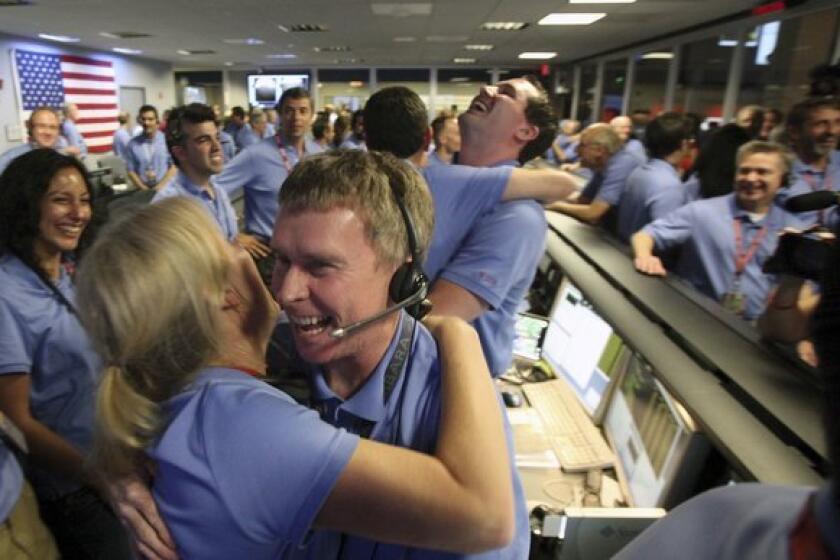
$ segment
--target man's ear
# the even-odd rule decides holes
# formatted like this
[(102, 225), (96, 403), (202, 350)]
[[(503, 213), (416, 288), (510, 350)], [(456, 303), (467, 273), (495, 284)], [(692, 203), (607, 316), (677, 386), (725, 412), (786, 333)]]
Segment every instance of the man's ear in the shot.
[(230, 287), (227, 287), (224, 292), (223, 305), (222, 309), (226, 311), (230, 309), (235, 309), (241, 305), (242, 299), (240, 295), (237, 291)]
[(169, 148), (173, 159), (179, 161), (185, 157), (185, 148), (181, 145), (176, 145)]
[(522, 126), (517, 128), (515, 133), (517, 140), (527, 143), (535, 139), (539, 134), (539, 127), (528, 123), (526, 123)]

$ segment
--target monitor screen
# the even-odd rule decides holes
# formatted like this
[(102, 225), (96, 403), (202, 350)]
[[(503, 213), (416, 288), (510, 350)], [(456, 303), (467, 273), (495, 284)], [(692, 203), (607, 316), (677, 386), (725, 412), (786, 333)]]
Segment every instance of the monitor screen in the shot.
[(613, 368), (621, 347), (621, 342), (607, 322), (596, 313), (577, 288), (565, 278), (560, 285), (549, 320), (543, 343), (541, 356), (557, 375), (568, 382), (590, 415), (594, 414), (607, 390)]
[(633, 354), (626, 366), (623, 376), (611, 400), (605, 420), (605, 429), (615, 448), (620, 467), (626, 478), (633, 505), (640, 507), (654, 507), (660, 505), (662, 494), (678, 466), (690, 436), (675, 407), (675, 403), (653, 375), (648, 364), (639, 355)]
[(517, 317), (515, 325), (515, 336), (513, 346), (513, 354), (518, 357), (532, 361), (536, 361), (540, 359), (540, 347), (548, 321), (546, 318), (524, 313), (520, 313)]
[(265, 108), (273, 108), (277, 103), (285, 90), (295, 87), (301, 87), (308, 90), (309, 82), (309, 76), (305, 74), (260, 74), (247, 76), (247, 86), (249, 103), (253, 106), (257, 106)]

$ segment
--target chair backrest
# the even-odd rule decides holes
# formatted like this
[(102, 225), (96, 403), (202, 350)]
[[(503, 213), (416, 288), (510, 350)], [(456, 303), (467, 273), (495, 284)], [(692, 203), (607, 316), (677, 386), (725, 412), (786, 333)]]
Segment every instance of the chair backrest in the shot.
[(98, 161), (100, 168), (110, 167), (112, 170), (112, 174), (114, 178), (114, 183), (124, 183), (127, 178), (127, 172), (125, 162), (120, 157), (112, 155), (107, 155), (105, 156), (101, 156)]

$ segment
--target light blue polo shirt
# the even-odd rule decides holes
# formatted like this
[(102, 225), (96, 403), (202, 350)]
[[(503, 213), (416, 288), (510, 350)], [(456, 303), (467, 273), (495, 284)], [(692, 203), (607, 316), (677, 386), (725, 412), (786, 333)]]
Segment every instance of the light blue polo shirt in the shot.
[[(146, 186), (153, 186), (158, 182), (162, 180), (172, 163), (170, 155), (167, 148), (164, 134), (157, 130), (151, 139), (144, 132), (132, 138), (128, 144), (126, 162), (127, 171), (136, 173)], [(153, 181), (146, 176), (148, 170), (154, 173)]]
[(192, 182), (180, 169), (176, 176), (154, 195), (152, 203), (174, 197), (191, 197), (201, 201), (219, 227), (226, 239), (230, 241), (235, 240), (238, 233), (237, 218), (226, 191), (217, 187), (214, 183), (214, 176), (209, 180), (215, 194), (212, 199), (208, 192)]
[[(818, 169), (796, 157), (792, 166), (789, 181), (789, 187), (780, 190), (776, 198), (776, 203), (783, 207), (785, 201), (789, 198), (822, 190), (840, 192), (840, 152), (832, 151), (827, 165), (824, 170)], [(818, 211), (797, 213), (798, 218), (808, 225), (814, 224), (821, 220), (823, 224), (832, 229), (837, 221), (837, 205)]]
[(5, 151), (0, 157), (0, 174), (7, 168), (11, 161), (24, 154), (27, 153), (33, 149), (31, 145), (29, 143), (25, 144), (19, 145)]
[(640, 140), (633, 138), (629, 138), (625, 144), (624, 149), (638, 160), (641, 165), (648, 161), (648, 156), (644, 144)]
[(112, 143), (112, 147), (114, 154), (124, 160), (126, 160), (128, 156), (127, 154), (128, 144), (132, 137), (130, 132), (123, 127), (119, 127), (114, 134)]
[(427, 162), (427, 166), (441, 166), (450, 165), (452, 162), (447, 162), (443, 160), (438, 156), (437, 151), (432, 150), (428, 155)]
[(736, 250), (734, 220), (741, 222), (743, 253), (750, 245), (763, 226), (767, 230), (754, 256), (747, 264), (740, 280), (740, 290), (746, 299), (745, 319), (750, 320), (757, 318), (765, 308), (769, 292), (774, 283), (774, 277), (761, 272), (762, 265), (774, 252), (777, 246), (779, 232), (785, 227), (802, 227), (801, 222), (791, 214), (774, 205), (760, 222), (754, 223), (748, 214), (736, 205), (735, 193), (697, 201), (688, 204), (646, 226), (643, 231), (653, 237), (657, 249), (663, 250), (678, 246), (683, 246), (674, 272), (694, 286), (700, 292), (718, 301), (734, 287)]
[(367, 149), (365, 141), (357, 137), (353, 134), (351, 134), (341, 143), (340, 148), (345, 149), (358, 150), (367, 151)]
[(512, 170), (511, 166), (480, 168), (461, 165), (442, 165), (423, 168), (421, 172), (428, 185), (433, 198), (435, 209), (435, 225), (427, 257), (423, 268), (430, 280), (434, 281), (441, 270), (457, 251), (479, 217), (489, 212), (500, 202), (509, 181)]
[(186, 389), (165, 403), (168, 423), (159, 439), (146, 451), (157, 466), (152, 490), (155, 500), (182, 558), (272, 560), (285, 557), (305, 540), (317, 515), (356, 448), (358, 437), (322, 422), (316, 413), (296, 404), (289, 396), (242, 372), (220, 367), (206, 367)]
[[(383, 402), (385, 372), (397, 345), (403, 321), (415, 321), (402, 311), (391, 342), (381, 361), (364, 385), (350, 399), (342, 400), (329, 387), (321, 370), (315, 370), (313, 377), (312, 404), (321, 411), (324, 420), (350, 431), (356, 431), (367, 422), (376, 423), (370, 434), (370, 439), (430, 454), (434, 452), (439, 433), (441, 408), (441, 389), (440, 366), (437, 345), (430, 333), (420, 323), (415, 323), (411, 351), (400, 375), (387, 401)], [(328, 531), (315, 531), (310, 544), (298, 557), (313, 560), (348, 560), (447, 559), (518, 560), (527, 558), (530, 544), (530, 533), (524, 493), (514, 462), (511, 429), (503, 412), (516, 504), (516, 533), (512, 542), (505, 548), (481, 554), (466, 555), (419, 549), (377, 542), (345, 535), (343, 546), (340, 534)]]
[(23, 485), (23, 475), (20, 467), (12, 451), (0, 439), (0, 524), (2, 524), (8, 517), (20, 498)]
[[(32, 416), (84, 454), (90, 449), (94, 422), (94, 395), (101, 365), (79, 321), (33, 271), (13, 255), (1, 255), (0, 260), (0, 375), (27, 373), (31, 376), (30, 404)], [(57, 498), (79, 488), (78, 484), (54, 473), (32, 466), (28, 474), (35, 490), (41, 498)], [(70, 302), (75, 302), (75, 293), (70, 277), (62, 270), (57, 287)]]
[(590, 202), (600, 200), (614, 207), (618, 205), (624, 190), (626, 181), (630, 174), (641, 164), (640, 160), (624, 147), (610, 157), (604, 170), (595, 172), (581, 193), (581, 197)]
[(518, 200), (500, 204), (491, 212), (479, 218), (457, 252), (442, 270), (439, 277), (458, 285), (484, 300), (490, 306), (472, 322), (478, 333), (491, 374), (496, 377), (504, 373), (511, 365), (516, 318), (535, 276), (537, 266), (545, 251), (546, 221), (543, 207), (531, 200)]
[(89, 153), (85, 141), (76, 124), (72, 121), (66, 118), (62, 124), (62, 135), (66, 138), (69, 145), (79, 148), (80, 152), (79, 157), (83, 158)]
[(219, 140), (221, 144), (224, 162), (227, 163), (232, 160), (236, 153), (236, 145), (232, 136), (223, 130), (219, 130)]
[[(271, 237), (279, 207), (278, 197), (281, 187), (289, 172), (300, 159), (296, 149), (286, 143), (279, 147), (275, 136), (260, 141), (237, 154), (225, 167), (215, 180), (215, 185), (231, 195), (240, 188), (244, 188), (245, 200), (245, 229), (247, 233), (257, 235), (267, 240)], [(312, 140), (305, 138), (305, 156), (322, 152), (323, 148)], [(281, 150), (285, 155), (285, 160), (281, 155)]]
[(683, 190), (685, 194), (685, 199), (684, 203), (700, 200), (702, 197), (700, 189), (701, 189), (699, 174), (695, 172), (688, 177), (683, 183)]
[(254, 132), (250, 124), (245, 124), (236, 134), (235, 141), (240, 150), (257, 143), (262, 139)]
[(628, 241), (633, 234), (652, 221), (666, 215), (685, 203), (685, 194), (680, 176), (674, 166), (662, 159), (652, 159), (637, 168), (628, 177), (618, 210), (617, 233), (622, 240)]

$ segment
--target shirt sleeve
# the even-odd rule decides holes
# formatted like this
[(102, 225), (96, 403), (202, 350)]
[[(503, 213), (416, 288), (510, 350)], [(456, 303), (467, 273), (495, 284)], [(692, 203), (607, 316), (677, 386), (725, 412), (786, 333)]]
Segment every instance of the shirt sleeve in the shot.
[(448, 200), (447, 204), (451, 204), (464, 209), (471, 208), (475, 215), (480, 215), (489, 211), (500, 202), (510, 179), (513, 168), (508, 166), (482, 168), (459, 165), (425, 167), (423, 173), (428, 185), (440, 186), (434, 200)]
[(30, 345), (20, 327), (20, 321), (7, 301), (0, 299), (0, 374), (15, 373), (30, 373), (32, 368), (32, 353), (30, 349)]
[(442, 271), (441, 277), (458, 285), (484, 300), (492, 308), (499, 308), (514, 282), (520, 277), (523, 269), (532, 265), (544, 251), (546, 224), (544, 212), (540, 206), (530, 201), (515, 201), (502, 204), (493, 212), (480, 219), (462, 246)]
[(245, 532), (259, 539), (283, 539), (298, 544), (303, 542), (317, 514), (358, 445), (358, 437), (322, 422), (315, 412), (296, 404), (283, 394), (244, 386), (235, 386), (222, 390), (207, 391), (200, 419), (200, 431), (207, 458), (222, 499)]
[(603, 180), (600, 189), (595, 197), (596, 200), (600, 200), (612, 206), (617, 206), (622, 196), (626, 181), (632, 171), (639, 165), (639, 161), (625, 150), (622, 150), (611, 157), (604, 172)]
[(241, 151), (235, 156), (225, 165), (223, 170), (214, 180), (215, 185), (230, 195), (234, 193), (237, 189), (245, 187), (253, 179), (255, 172), (251, 156), (251, 149)]
[(693, 204), (682, 207), (654, 221), (643, 228), (642, 232), (652, 235), (657, 249), (667, 249), (682, 244), (688, 239), (692, 232), (695, 220), (694, 217)]
[(664, 190), (652, 198), (650, 208), (650, 215), (652, 220), (658, 219), (667, 215), (683, 205), (685, 200), (683, 191), (681, 185), (670, 185)]

